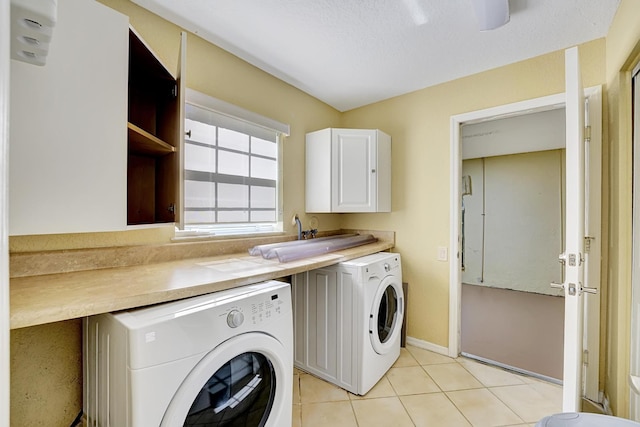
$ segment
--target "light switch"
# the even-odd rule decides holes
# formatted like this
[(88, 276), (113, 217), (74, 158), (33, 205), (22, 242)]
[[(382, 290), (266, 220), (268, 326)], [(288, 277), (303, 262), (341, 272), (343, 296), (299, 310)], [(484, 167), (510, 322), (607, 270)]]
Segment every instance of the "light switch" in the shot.
[(438, 247), (437, 250), (437, 260), (440, 261), (447, 261), (448, 259), (448, 248), (446, 247)]

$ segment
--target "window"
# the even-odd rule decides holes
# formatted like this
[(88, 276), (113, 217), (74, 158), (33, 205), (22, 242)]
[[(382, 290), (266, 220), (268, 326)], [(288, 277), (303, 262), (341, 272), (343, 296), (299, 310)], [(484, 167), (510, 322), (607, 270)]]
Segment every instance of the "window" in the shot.
[(241, 234), (282, 231), (281, 204), (281, 138), (289, 132), (288, 126), (197, 92), (187, 90), (185, 114), (184, 176), (182, 228), (186, 231), (219, 234)]

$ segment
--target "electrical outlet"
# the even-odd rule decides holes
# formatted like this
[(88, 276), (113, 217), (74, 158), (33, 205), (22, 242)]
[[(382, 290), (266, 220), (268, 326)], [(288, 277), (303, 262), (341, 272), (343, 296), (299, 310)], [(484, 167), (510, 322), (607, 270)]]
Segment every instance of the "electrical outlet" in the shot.
[(447, 261), (448, 259), (448, 248), (446, 247), (438, 247), (437, 250), (437, 260), (440, 261)]

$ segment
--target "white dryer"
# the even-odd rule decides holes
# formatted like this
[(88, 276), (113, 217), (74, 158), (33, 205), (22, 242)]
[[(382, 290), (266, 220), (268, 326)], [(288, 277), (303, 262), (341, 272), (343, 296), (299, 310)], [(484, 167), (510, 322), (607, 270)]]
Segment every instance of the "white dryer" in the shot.
[(294, 365), (298, 368), (331, 382), (353, 393), (364, 395), (377, 383), (399, 357), (404, 304), (400, 255), (395, 253), (377, 253), (328, 267), (299, 274), (293, 277), (294, 321)]
[(292, 417), (293, 346), (290, 284), (271, 281), (145, 308), (89, 317), (84, 322), (84, 356), (85, 362), (84, 409), (89, 425), (106, 427), (249, 426), (279, 427), (291, 425)]

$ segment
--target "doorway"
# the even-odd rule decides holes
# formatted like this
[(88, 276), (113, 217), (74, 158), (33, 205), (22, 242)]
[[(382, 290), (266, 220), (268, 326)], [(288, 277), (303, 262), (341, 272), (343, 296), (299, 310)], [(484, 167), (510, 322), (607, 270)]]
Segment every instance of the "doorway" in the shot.
[[(550, 287), (551, 282), (563, 283), (563, 269), (557, 258), (564, 248), (564, 164), (565, 112), (563, 108), (462, 126), (462, 166), (463, 188), (461, 206), (462, 223), (461, 266), (462, 285), (461, 308), (461, 353), (466, 356), (555, 382), (561, 382), (563, 369), (564, 298), (561, 290)], [(527, 148), (528, 152), (514, 153), (520, 145)]]
[[(451, 243), (452, 253), (457, 254), (457, 262), (450, 263), (450, 307), (449, 330), (449, 356), (456, 357), (461, 353), (462, 291), (462, 216), (461, 205), (463, 192), (462, 167), (463, 156), (462, 143), (462, 125), (489, 122), (493, 120), (519, 116), (564, 108), (566, 98), (565, 94), (559, 94), (458, 115), (451, 118)], [(588, 238), (584, 245), (591, 250), (586, 257), (597, 261), (600, 257), (600, 220), (601, 140), (601, 87), (595, 87), (584, 90), (590, 105), (588, 114), (591, 130), (588, 163), (585, 167), (589, 176), (593, 178), (585, 195), (585, 203), (588, 208)], [(582, 341), (585, 345), (584, 374), (585, 385), (582, 394), (593, 401), (599, 401), (599, 365), (599, 295), (589, 295), (585, 303), (585, 333)], [(585, 273), (590, 279), (591, 286), (597, 286), (600, 276), (600, 262), (590, 262)], [(497, 154), (513, 154), (520, 152), (539, 151), (540, 149), (533, 150), (520, 141), (511, 145), (515, 152)]]

